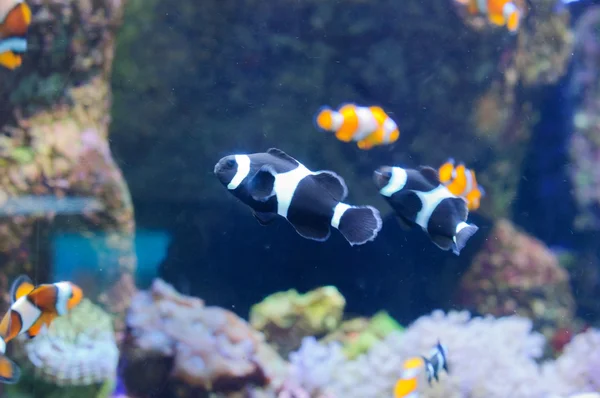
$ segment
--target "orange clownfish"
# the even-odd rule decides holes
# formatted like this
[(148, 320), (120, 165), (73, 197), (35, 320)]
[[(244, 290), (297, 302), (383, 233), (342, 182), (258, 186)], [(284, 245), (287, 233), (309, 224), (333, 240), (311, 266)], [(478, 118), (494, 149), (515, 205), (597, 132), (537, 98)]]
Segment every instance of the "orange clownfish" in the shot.
[(31, 10), (27, 4), (22, 0), (3, 0), (0, 5), (0, 65), (12, 70), (20, 66), (22, 62), (22, 55), (27, 49), (26, 35), (30, 24), (32, 15)]
[(399, 137), (400, 132), (395, 122), (384, 112), (382, 108), (376, 106), (368, 107), (363, 107), (352, 104), (347, 104), (342, 106), (336, 111), (328, 107), (323, 107), (317, 114), (315, 118), (315, 123), (319, 129), (334, 132), (338, 140), (345, 142), (355, 141), (360, 149), (367, 150), (375, 146), (394, 143)]
[(467, 202), (468, 210), (473, 212), (479, 208), (481, 198), (486, 195), (484, 190), (477, 182), (475, 173), (472, 169), (467, 169), (465, 165), (461, 163), (456, 166), (454, 159), (450, 159), (441, 166), (438, 171), (440, 182), (445, 185), (452, 194), (463, 198)]
[(418, 380), (424, 370), (427, 380), (430, 385), (433, 379), (438, 380), (442, 368), (448, 373), (447, 358), (447, 348), (438, 342), (436, 346), (431, 350), (429, 358), (423, 357), (414, 357), (407, 359), (404, 363), (402, 373), (400, 378), (396, 383), (394, 387), (394, 398), (418, 398), (419, 395), (417, 391), (418, 384)]
[(55, 317), (65, 314), (81, 302), (83, 294), (79, 287), (69, 282), (61, 282), (50, 284), (43, 284), (36, 287), (27, 276), (20, 276), (13, 284), (10, 292), (11, 306), (0, 322), (0, 383), (14, 383), (19, 379), (20, 373), (18, 366), (5, 355), (7, 343), (18, 335), (26, 334), (30, 338), (36, 337), (44, 325), (49, 326)]
[(467, 7), (467, 10), (470, 14), (475, 15), (479, 14), (487, 16), (488, 21), (492, 24), (498, 26), (506, 26), (511, 33), (516, 33), (518, 30), (522, 16), (522, 12), (517, 6), (514, 1), (508, 0), (455, 0), (460, 4)]

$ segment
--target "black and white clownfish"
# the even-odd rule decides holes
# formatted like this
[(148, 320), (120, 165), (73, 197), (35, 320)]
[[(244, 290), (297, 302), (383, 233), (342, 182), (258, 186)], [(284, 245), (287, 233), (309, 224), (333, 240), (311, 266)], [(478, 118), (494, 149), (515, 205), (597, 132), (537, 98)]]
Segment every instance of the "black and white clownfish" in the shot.
[(447, 348), (439, 342), (431, 351), (428, 357), (420, 356), (407, 359), (404, 363), (402, 373), (394, 388), (394, 398), (418, 398), (419, 395), (417, 391), (418, 384), (418, 380), (424, 370), (427, 380), (431, 386), (432, 379), (439, 380), (439, 373), (444, 369), (448, 374), (447, 357)]
[(360, 245), (375, 239), (382, 226), (382, 221), (378, 210), (370, 206), (352, 206), (341, 202), (346, 198), (348, 190), (343, 179), (332, 171), (311, 171), (298, 161), (279, 149), (271, 148), (265, 153), (257, 153), (246, 155), (231, 155), (223, 158), (215, 165), (214, 172), (222, 184), (235, 196), (252, 209), (255, 217), (262, 226), (268, 224), (278, 215), (287, 219), (301, 236), (318, 241), (326, 241), (330, 235), (330, 226), (338, 229), (351, 245)]
[(32, 281), (26, 276), (20, 276), (13, 284), (10, 292), (11, 306), (0, 322), (0, 382), (10, 384), (17, 382), (20, 376), (20, 370), (16, 364), (5, 355), (7, 343), (17, 336), (25, 334), (29, 339), (38, 335), (44, 326), (49, 326), (56, 316), (64, 315), (82, 301), (83, 294), (80, 288), (70, 282), (61, 282), (50, 284), (43, 284), (35, 287)]
[(30, 7), (22, 0), (2, 0), (0, 3), (0, 65), (12, 70), (20, 66), (22, 62), (22, 55), (27, 49), (27, 43), (26, 36), (32, 17)]
[(477, 226), (466, 223), (468, 212), (467, 204), (464, 200), (453, 195), (438, 179), (438, 172), (430, 167), (420, 167), (418, 170), (384, 166), (374, 172), (374, 181), (381, 194), (394, 209), (402, 226), (408, 229), (416, 225), (420, 226), (429, 236), (433, 243), (443, 250), (452, 250), (454, 254), (458, 255), (472, 235), (478, 230)]

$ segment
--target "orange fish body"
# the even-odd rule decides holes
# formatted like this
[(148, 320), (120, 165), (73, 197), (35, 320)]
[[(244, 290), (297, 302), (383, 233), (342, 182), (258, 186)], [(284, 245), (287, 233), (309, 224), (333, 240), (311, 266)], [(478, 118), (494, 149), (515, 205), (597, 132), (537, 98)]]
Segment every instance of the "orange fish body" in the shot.
[(22, 0), (4, 0), (0, 6), (0, 65), (10, 69), (14, 69), (20, 66), (22, 62), (22, 55), (27, 49), (26, 35), (31, 21), (31, 11), (28, 5)]
[(452, 194), (463, 198), (467, 203), (468, 210), (471, 211), (477, 210), (480, 206), (480, 201), (484, 194), (485, 193), (483, 189), (477, 182), (476, 176), (474, 171), (465, 167), (462, 163), (455, 167), (454, 159), (450, 159), (441, 166), (438, 171), (440, 182), (445, 185)]
[(375, 146), (394, 143), (399, 137), (399, 130), (395, 122), (379, 107), (362, 107), (351, 104), (347, 104), (342, 106), (336, 111), (328, 107), (323, 107), (318, 113), (315, 118), (315, 124), (322, 130), (334, 132), (338, 140), (345, 142), (355, 141), (360, 149), (367, 150)]
[(473, 15), (482, 14), (480, 15), (485, 15), (490, 23), (497, 26), (506, 26), (511, 33), (515, 33), (518, 31), (522, 17), (522, 12), (512, 0), (455, 0), (460, 4), (466, 7), (468, 12)]
[(429, 358), (422, 357), (413, 357), (408, 359), (404, 362), (401, 375), (394, 387), (394, 398), (418, 398), (419, 394), (417, 390), (420, 379), (425, 377), (430, 385), (433, 379), (438, 380), (441, 370), (448, 372), (447, 359), (447, 347), (438, 342), (436, 346), (431, 350)]
[(69, 282), (60, 282), (52, 284), (43, 284), (36, 287), (27, 276), (22, 276), (16, 279), (11, 289), (11, 306), (0, 322), (0, 382), (7, 383), (15, 383), (21, 374), (18, 366), (4, 355), (7, 343), (18, 335), (26, 334), (30, 338), (37, 336), (42, 329), (44, 325), (49, 326), (56, 317), (63, 315), (79, 304), (83, 297), (82, 289)]
[(404, 361), (403, 370), (400, 378), (396, 383), (394, 387), (394, 398), (409, 398), (418, 397), (417, 389), (418, 385), (418, 379), (425, 367), (425, 360), (421, 357), (414, 357)]

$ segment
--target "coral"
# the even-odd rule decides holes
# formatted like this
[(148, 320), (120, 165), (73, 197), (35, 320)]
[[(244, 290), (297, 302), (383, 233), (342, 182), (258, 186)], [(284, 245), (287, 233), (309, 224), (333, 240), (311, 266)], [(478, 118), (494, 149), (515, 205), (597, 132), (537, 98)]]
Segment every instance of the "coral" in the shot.
[(151, 393), (172, 393), (179, 397), (203, 396), (206, 392), (231, 392), (242, 389), (246, 386), (278, 386), (282, 378), (279, 374), (284, 366), (282, 361), (265, 343), (262, 334), (253, 330), (247, 323), (230, 312), (216, 307), (205, 306), (202, 300), (181, 295), (162, 280), (155, 280), (150, 290), (137, 293), (134, 297), (126, 319), (128, 332), (124, 342), (124, 379), (129, 395), (144, 396)]
[[(519, 316), (472, 318), (468, 312), (449, 312), (435, 311), (430, 315), (419, 318), (403, 333), (394, 332), (355, 360), (346, 360), (337, 343), (322, 344), (307, 338), (299, 351), (291, 355), (292, 367), (290, 383), (300, 386), (314, 395), (324, 393), (334, 397), (383, 397), (392, 395), (393, 386), (401, 374), (403, 361), (410, 357), (428, 352), (439, 340), (448, 347), (448, 359), (449, 373), (441, 373), (439, 382), (435, 382), (430, 386), (423, 380), (417, 385), (420, 396), (431, 398), (439, 397), (468, 398), (546, 398), (556, 392), (568, 394), (598, 389), (596, 368), (600, 347), (597, 340), (600, 332), (593, 330), (578, 336), (568, 345), (563, 356), (557, 362), (551, 361), (540, 367), (536, 361), (542, 356), (545, 340), (543, 335), (532, 331), (532, 321)], [(576, 366), (568, 366), (579, 360)]]
[(386, 311), (380, 311), (371, 318), (356, 318), (343, 322), (338, 329), (324, 337), (321, 342), (326, 343), (334, 341), (338, 341), (342, 344), (344, 355), (351, 360), (368, 351), (371, 347), (391, 333), (395, 331), (403, 331), (402, 326), (395, 321)]
[[(28, 37), (29, 49), (20, 68), (14, 71), (0, 70), (0, 90), (10, 97), (0, 105), (0, 204), (33, 196), (61, 198), (92, 198), (100, 203), (95, 209), (82, 209), (77, 216), (55, 218), (56, 211), (49, 209), (41, 214), (7, 216), (0, 221), (0, 251), (5, 259), (0, 284), (1, 291), (8, 291), (8, 282), (21, 273), (33, 274), (32, 257), (44, 264), (49, 262), (50, 233), (67, 230), (82, 234), (96, 245), (108, 249), (97, 252), (102, 266), (86, 275), (94, 283), (82, 284), (88, 297), (95, 299), (100, 292), (106, 290), (125, 273), (132, 273), (137, 265), (133, 248), (134, 219), (131, 198), (123, 177), (111, 154), (108, 143), (109, 108), (111, 101), (109, 82), (115, 34), (122, 18), (123, 2), (112, 0), (89, 1), (85, 0), (28, 0), (33, 15)], [(39, 267), (34, 274), (41, 280), (48, 280), (52, 271), (51, 267)]]
[(324, 286), (300, 295), (296, 290), (292, 289), (285, 292), (278, 292), (267, 297), (261, 302), (252, 307), (250, 313), (250, 323), (253, 328), (264, 333), (268, 342), (276, 347), (283, 356), (287, 356), (289, 352), (298, 348), (303, 337), (323, 335), (336, 329), (341, 321), (346, 301), (339, 291), (334, 286)]
[(115, 339), (112, 317), (85, 298), (81, 303), (66, 316), (57, 318), (46, 331), (31, 340), (21, 339), (19, 362), (26, 373), (23, 381), (13, 387), (10, 392), (15, 394), (30, 391), (39, 394), (40, 389), (44, 389), (44, 396), (72, 396), (109, 397), (114, 388), (119, 354)]
[(573, 73), (571, 83), (571, 97), (573, 101), (573, 132), (570, 138), (569, 148), (570, 158), (569, 169), (578, 211), (574, 227), (581, 231), (598, 231), (600, 227), (600, 175), (599, 171), (600, 147), (600, 120), (598, 114), (598, 98), (600, 94), (600, 86), (598, 76), (598, 69), (600, 65), (600, 37), (598, 33), (598, 24), (600, 24), (600, 7), (592, 7), (587, 10), (577, 23), (575, 30), (576, 39), (574, 52)]
[(559, 327), (572, 327), (574, 315), (574, 300), (569, 283), (568, 273), (560, 266), (556, 257), (543, 243), (519, 231), (508, 220), (498, 220), (484, 246), (474, 259), (471, 267), (462, 278), (459, 288), (457, 302), (467, 308), (483, 314), (491, 314), (496, 316), (518, 314), (533, 319), (536, 330), (542, 331), (549, 339)]

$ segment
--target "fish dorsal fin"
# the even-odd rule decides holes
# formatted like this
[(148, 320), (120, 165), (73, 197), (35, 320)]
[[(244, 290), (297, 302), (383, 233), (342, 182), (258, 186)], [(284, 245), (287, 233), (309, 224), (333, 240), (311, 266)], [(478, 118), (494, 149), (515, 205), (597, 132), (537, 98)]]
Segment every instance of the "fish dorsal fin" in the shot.
[(341, 202), (346, 198), (348, 193), (348, 189), (342, 177), (331, 171), (320, 171), (313, 174), (314, 180), (318, 182), (321, 186), (327, 190), (336, 201)]
[(259, 170), (252, 178), (249, 182), (248, 187), (249, 193), (254, 200), (262, 202), (266, 202), (270, 198), (275, 195), (274, 189), (275, 177), (276, 173), (271, 165), (263, 165)]
[(11, 303), (15, 302), (20, 298), (27, 295), (33, 291), (35, 287), (33, 283), (29, 277), (25, 275), (21, 275), (14, 281), (11, 287), (10, 295), (11, 299)]
[(293, 163), (295, 165), (299, 165), (299, 162), (295, 159), (283, 151), (277, 148), (271, 148), (267, 150), (267, 153), (280, 159), (289, 162)]
[(270, 224), (276, 217), (276, 215), (272, 213), (256, 212), (256, 211), (252, 213), (259, 223), (260, 224), (264, 226)]
[(434, 168), (427, 166), (421, 166), (417, 169), (424, 178), (431, 183), (436, 186), (440, 184), (438, 173)]

